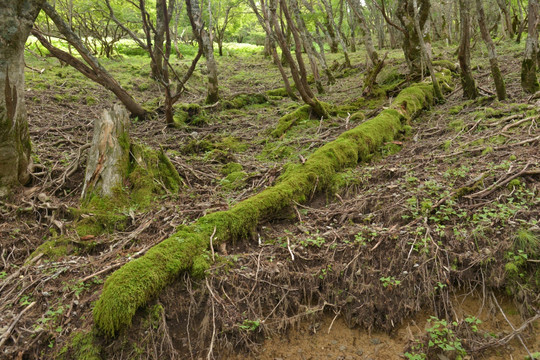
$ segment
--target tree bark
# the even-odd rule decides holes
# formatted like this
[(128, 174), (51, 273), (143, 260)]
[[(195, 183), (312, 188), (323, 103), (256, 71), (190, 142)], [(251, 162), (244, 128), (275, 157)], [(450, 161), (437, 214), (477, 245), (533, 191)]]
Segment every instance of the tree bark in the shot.
[(321, 1), (324, 6), (328, 19), (330, 26), (334, 31), (335, 37), (342, 47), (345, 59), (345, 66), (347, 67), (351, 67), (351, 64), (347, 48), (340, 33), (339, 29), (336, 24), (333, 17), (333, 13), (331, 5), (328, 1), (329, 0), (321, 0)]
[(459, 0), (461, 23), (461, 36), (458, 54), (458, 58), (461, 71), (461, 81), (465, 99), (473, 99), (479, 96), (478, 91), (471, 71), (470, 62), (470, 5), (468, 0)]
[(35, 20), (45, 0), (1, 0), (0, 5), (0, 196), (7, 195), (11, 188), (27, 183), (29, 179), (28, 167), (30, 160), (31, 144), (28, 129), (24, 98), (24, 47)]
[[(435, 72), (433, 68), (432, 63), (429, 52), (423, 39), (423, 36), (419, 36), (419, 42), (422, 54), (431, 76), (435, 97), (440, 101), (444, 100)], [(414, 18), (415, 28), (417, 33), (419, 34), (423, 33), (420, 27), (420, 15), (418, 11), (417, 4), (417, 0), (413, 0), (413, 5), (415, 13)]]
[(538, 33), (539, 11), (539, 5), (537, 0), (529, 0), (528, 11), (528, 36), (525, 49), (521, 72), (521, 84), (524, 91), (528, 93), (534, 93), (540, 89), (540, 86), (536, 74), (537, 68), (540, 63), (540, 55), (538, 47)]
[(270, 54), (273, 58), (274, 62), (278, 68), (282, 77), (286, 91), (289, 97), (294, 100), (297, 100), (297, 97), (291, 87), (289, 80), (282, 63), (277, 52), (274, 33), (272, 31), (270, 21), (270, 14), (263, 1), (261, 1), (261, 13), (257, 8), (254, 0), (249, 0), (249, 4), (256, 16), (260, 24), (266, 32)]
[(505, 84), (498, 64), (498, 60), (495, 46), (492, 40), (487, 27), (486, 22), (486, 18), (483, 5), (481, 0), (476, 0), (477, 15), (481, 33), (483, 39), (486, 45), (488, 51), (488, 55), (491, 68), (492, 75), (495, 83), (497, 96), (500, 101), (505, 100), (506, 98), (506, 93)]
[(217, 64), (216, 64), (213, 52), (213, 45), (208, 31), (204, 27), (202, 19), (201, 11), (198, 0), (186, 0), (186, 4), (193, 32), (203, 50), (203, 53), (206, 59), (208, 73), (207, 77), (208, 83), (208, 88), (206, 102), (210, 104), (217, 102), (219, 99), (219, 90), (217, 72)]
[(505, 26), (507, 30), (510, 37), (511, 38), (513, 38), (514, 34), (511, 18), (511, 16), (509, 10), (507, 6), (506, 0), (497, 0), (497, 3), (500, 9), (504, 16)]
[(128, 114), (125, 108), (119, 105), (114, 105), (111, 110), (105, 110), (100, 118), (96, 119), (94, 127), (94, 133), (91, 147), (89, 151), (85, 179), (81, 196), (84, 200), (90, 195), (94, 194), (102, 197), (112, 197), (116, 188), (122, 186), (123, 180), (127, 175), (127, 171), (129, 167), (129, 149), (130, 145), (129, 132), (129, 119)]
[(415, 12), (412, 0), (399, 0), (397, 7), (396, 14), (402, 26), (402, 31), (404, 35), (402, 46), (409, 70), (410, 74), (413, 79), (418, 78), (422, 75), (422, 57), (419, 37), (423, 36), (423, 30), (429, 16), (430, 4), (430, 0), (420, 0), (419, 19), (420, 34), (415, 28)]

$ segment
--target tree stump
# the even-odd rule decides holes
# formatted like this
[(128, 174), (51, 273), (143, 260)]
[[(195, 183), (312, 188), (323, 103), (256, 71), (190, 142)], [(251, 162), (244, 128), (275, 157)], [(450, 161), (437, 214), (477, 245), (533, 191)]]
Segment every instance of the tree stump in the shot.
[(122, 182), (126, 175), (129, 167), (129, 151), (130, 147), (129, 128), (129, 116), (127, 110), (122, 106), (115, 104), (111, 110), (105, 110), (102, 116), (96, 120), (91, 148), (89, 152), (84, 184), (81, 198), (86, 199), (91, 194), (95, 194), (101, 197), (111, 197), (115, 189), (122, 185)]

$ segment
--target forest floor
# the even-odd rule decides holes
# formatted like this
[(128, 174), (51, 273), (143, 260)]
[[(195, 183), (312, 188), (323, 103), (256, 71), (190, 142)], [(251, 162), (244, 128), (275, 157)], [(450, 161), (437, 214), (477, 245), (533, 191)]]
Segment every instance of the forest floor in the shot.
[[(136, 315), (132, 327), (113, 341), (101, 338), (93, 344), (82, 343), (93, 327), (92, 308), (109, 274), (173, 233), (178, 225), (187, 224), (208, 213), (225, 209), (273, 184), (288, 165), (302, 162), (317, 148), (380, 112), (403, 87), (406, 68), (400, 50), (389, 50), (387, 64), (378, 79), (381, 84), (401, 84), (380, 99), (361, 99), (366, 54), (360, 51), (352, 55), (353, 69), (342, 69), (340, 55), (330, 54), (338, 79), (318, 98), (334, 105), (355, 104), (364, 115), (300, 120), (278, 138), (270, 136), (280, 118), (302, 105), (287, 98), (267, 96), (265, 102), (236, 109), (208, 106), (204, 122), (169, 129), (159, 115), (143, 121), (133, 120), (131, 138), (154, 148), (163, 147), (186, 184), (178, 194), (165, 193), (150, 209), (126, 209), (129, 225), (98, 236), (81, 239), (75, 231), (78, 218), (72, 209), (79, 208), (87, 150), (92, 137), (94, 120), (114, 103), (114, 96), (53, 59), (27, 54), (26, 99), (35, 166), (32, 183), (10, 200), (0, 202), (0, 333), (10, 332), (0, 352), (0, 359), (92, 358), (96, 347), (105, 359), (219, 358), (224, 359), (356, 359), (425, 358), (524, 359), (528, 353), (539, 356), (540, 262), (540, 129), (540, 102), (522, 93), (518, 80), (522, 46), (501, 43), (501, 61), (510, 100), (497, 102), (484, 52), (477, 46), (473, 53), (473, 70), (483, 96), (474, 101), (463, 101), (458, 77), (444, 104), (437, 104), (411, 121), (412, 131), (402, 139), (384, 145), (371, 160), (337, 175), (333, 186), (261, 226), (253, 238), (216, 248), (216, 260), (203, 280), (182, 276)], [(283, 85), (277, 69), (259, 53), (260, 49), (240, 50), (231, 48), (225, 57), (218, 58), (221, 96), (227, 99), (239, 94), (262, 94)], [(155, 109), (163, 95), (149, 77), (148, 58), (132, 55), (121, 60), (102, 60), (106, 68), (142, 103)], [(205, 95), (204, 62), (187, 85), (183, 103), (202, 103)], [(454, 60), (453, 49), (435, 45), (435, 60)], [(186, 59), (174, 64), (182, 69), (190, 61)]]

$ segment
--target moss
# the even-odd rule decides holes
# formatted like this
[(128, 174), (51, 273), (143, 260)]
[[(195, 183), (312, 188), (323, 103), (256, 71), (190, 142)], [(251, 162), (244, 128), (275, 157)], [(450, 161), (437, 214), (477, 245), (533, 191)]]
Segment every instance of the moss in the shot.
[(101, 360), (101, 347), (97, 344), (96, 337), (96, 330), (91, 330), (89, 331), (77, 331), (72, 334), (69, 344), (63, 347), (57, 355), (58, 360), (70, 359), (83, 360)]
[(457, 132), (464, 130), (465, 126), (465, 124), (463, 120), (461, 119), (458, 119), (451, 121), (448, 125), (449, 128)]
[(223, 107), (226, 109), (239, 109), (245, 107), (249, 105), (259, 104), (263, 104), (268, 101), (267, 97), (263, 94), (239, 94), (232, 98), (233, 99), (223, 101)]
[(363, 112), (359, 111), (360, 112), (356, 112), (351, 115), (350, 120), (352, 122), (359, 122), (365, 120), (365, 116)]
[[(73, 209), (72, 212), (76, 219), (75, 230), (80, 237), (91, 235), (97, 236), (106, 233), (110, 233), (116, 230), (123, 231), (127, 227), (130, 218), (127, 214), (130, 209), (144, 210), (151, 206), (156, 196), (165, 194), (166, 190), (173, 193), (178, 193), (184, 184), (176, 169), (162, 149), (157, 151), (142, 145), (132, 144), (127, 154), (131, 155), (130, 160), (126, 161), (125, 182), (122, 186), (113, 189), (114, 194), (110, 197), (103, 197), (91, 193), (83, 202), (80, 209)], [(120, 144), (125, 142), (120, 138)]]
[(234, 172), (238, 172), (243, 170), (243, 166), (240, 164), (233, 162), (226, 164), (221, 168), (220, 173), (225, 176), (226, 176)]
[(192, 139), (185, 145), (181, 148), (180, 152), (187, 155), (194, 154), (204, 153), (213, 150), (216, 146), (211, 142), (207, 140), (203, 139), (203, 140)]
[(276, 138), (280, 137), (286, 133), (295, 123), (301, 120), (309, 118), (310, 110), (310, 105), (303, 105), (291, 113), (285, 115), (279, 119), (277, 127), (271, 132), (271, 135)]
[(436, 60), (432, 63), (434, 67), (439, 67), (447, 69), (453, 72), (457, 72), (458, 70), (458, 66), (454, 62), (447, 60)]
[(209, 257), (209, 256), (206, 252), (196, 257), (193, 260), (193, 264), (191, 270), (191, 275), (196, 278), (204, 278), (207, 270), (210, 268)]
[(240, 152), (247, 150), (248, 146), (247, 144), (241, 142), (241, 140), (235, 137), (229, 136), (222, 138), (219, 142), (215, 143), (215, 148), (225, 151)]
[(49, 259), (55, 261), (69, 254), (72, 248), (70, 240), (62, 236), (56, 237), (46, 241), (43, 243), (31, 253), (27, 260), (28, 261), (40, 254), (42, 254)]
[(209, 120), (207, 115), (200, 105), (196, 104), (178, 104), (173, 107), (174, 113), (173, 118), (175, 126), (180, 127), (186, 124), (195, 126), (199, 126), (207, 124)]
[(225, 190), (235, 190), (244, 186), (245, 186), (245, 180), (247, 177), (247, 173), (243, 171), (234, 171), (229, 174), (224, 178), (220, 181), (220, 183)]
[(386, 67), (381, 70), (381, 71), (377, 76), (377, 83), (381, 85), (389, 85), (402, 80), (402, 75), (398, 72), (396, 68), (392, 67)]
[(402, 92), (389, 110), (385, 109), (377, 116), (340, 135), (337, 139), (324, 145), (313, 153), (304, 164), (289, 167), (280, 177), (275, 185), (233, 206), (229, 210), (212, 213), (200, 218), (190, 226), (183, 226), (173, 235), (152, 248), (143, 256), (128, 263), (113, 273), (106, 281), (102, 293), (93, 310), (95, 323), (105, 335), (114, 336), (122, 329), (129, 326), (137, 309), (146, 303), (182, 272), (190, 270), (195, 273), (201, 273), (201, 257), (208, 249), (210, 236), (214, 235), (213, 240), (214, 245), (250, 237), (262, 221), (268, 220), (280, 214), (294, 202), (305, 202), (317, 191), (323, 191), (329, 187), (337, 172), (370, 158), (371, 154), (382, 145), (393, 140), (402, 131), (405, 120), (415, 115), (411, 111), (418, 112), (422, 107), (430, 104), (433, 100), (432, 87), (424, 84), (415, 86), (413, 91)]
[[(266, 91), (266, 95), (278, 98), (288, 97), (288, 94), (284, 86), (283, 88), (279, 88), (271, 90)], [(294, 93), (295, 90), (296, 92), (296, 88), (293, 84), (291, 87)]]

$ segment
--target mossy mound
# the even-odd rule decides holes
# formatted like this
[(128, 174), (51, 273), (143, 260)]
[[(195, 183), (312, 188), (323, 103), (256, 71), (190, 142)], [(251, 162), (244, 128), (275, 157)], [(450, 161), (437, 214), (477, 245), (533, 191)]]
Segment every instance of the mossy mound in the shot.
[(268, 102), (268, 97), (263, 94), (241, 94), (236, 96), (229, 100), (223, 100), (223, 109), (239, 109), (251, 105), (259, 104), (263, 104)]
[(96, 330), (84, 331), (79, 330), (72, 334), (69, 344), (62, 348), (57, 355), (57, 359), (62, 360), (72, 359), (83, 360), (101, 360), (101, 347), (97, 344), (96, 337)]
[(200, 105), (196, 104), (178, 104), (174, 106), (174, 113), (173, 118), (174, 122), (174, 126), (179, 127), (183, 126), (186, 124), (195, 126), (199, 126), (207, 124), (210, 121), (206, 113)]
[(298, 108), (294, 111), (288, 114), (283, 116), (279, 119), (277, 127), (271, 132), (271, 135), (276, 138), (280, 137), (284, 134), (297, 122), (309, 118), (310, 114), (310, 105), (303, 105)]
[(44, 242), (32, 252), (26, 261), (33, 259), (36, 255), (42, 254), (50, 260), (55, 261), (69, 254), (73, 249), (73, 245), (71, 241), (67, 238), (63, 236), (54, 236), (54, 237)]
[[(266, 95), (269, 96), (279, 98), (287, 97), (289, 96), (284, 86), (283, 88), (279, 88), (266, 91)], [(293, 92), (296, 91), (296, 87), (293, 85), (291, 85), (292, 90)]]
[(382, 145), (391, 141), (403, 131), (408, 120), (423, 108), (433, 103), (433, 87), (426, 84), (420, 84), (402, 91), (390, 108), (384, 110), (377, 116), (340, 135), (337, 139), (324, 145), (313, 153), (304, 164), (289, 166), (275, 185), (233, 206), (229, 210), (212, 213), (200, 218), (190, 226), (181, 226), (175, 234), (152, 248), (143, 256), (130, 262), (113, 273), (106, 281), (101, 295), (94, 308), (93, 314), (96, 325), (105, 335), (114, 336), (122, 329), (130, 325), (136, 310), (145, 304), (168, 284), (178, 277), (181, 272), (188, 271), (201, 275), (207, 265), (208, 257), (209, 239), (213, 235), (213, 245), (250, 237), (261, 222), (271, 219), (281, 213), (295, 202), (305, 202), (316, 192), (324, 191), (330, 186), (336, 173), (367, 159)]
[(246, 172), (242, 171), (234, 171), (230, 173), (220, 181), (220, 183), (225, 190), (235, 190), (243, 187), (246, 183), (245, 179), (249, 176)]
[(77, 234), (81, 237), (89, 235), (98, 235), (115, 231), (123, 231), (129, 225), (129, 211), (135, 210), (139, 211), (149, 208), (156, 196), (161, 196), (167, 193), (178, 193), (184, 184), (176, 169), (162, 149), (157, 151), (143, 145), (132, 144), (129, 152), (130, 156), (124, 183), (115, 187), (113, 196), (103, 197), (96, 194), (89, 194), (83, 201), (80, 209), (72, 209), (73, 214), (77, 219), (75, 227)]

